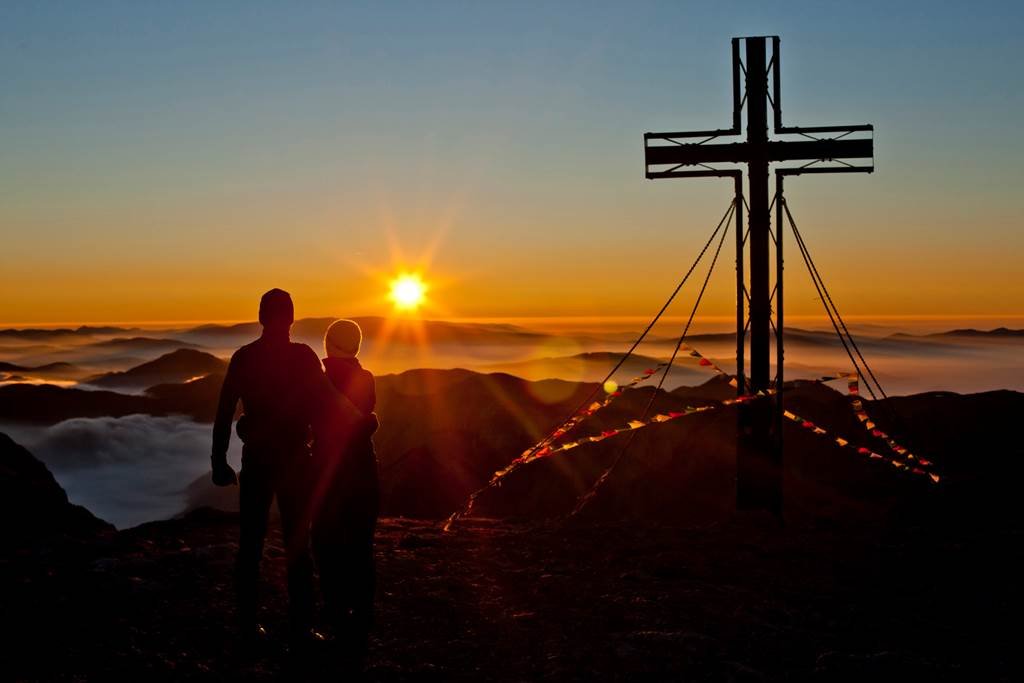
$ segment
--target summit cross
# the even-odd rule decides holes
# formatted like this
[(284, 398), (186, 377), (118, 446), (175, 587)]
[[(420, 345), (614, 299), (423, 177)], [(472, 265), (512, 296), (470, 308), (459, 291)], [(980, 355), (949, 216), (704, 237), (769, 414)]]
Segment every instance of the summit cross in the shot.
[[(767, 509), (781, 515), (782, 497), (781, 459), (782, 455), (781, 429), (783, 373), (783, 282), (782, 195), (784, 176), (814, 173), (873, 172), (873, 125), (842, 125), (805, 127), (783, 126), (782, 118), (779, 40), (777, 36), (732, 38), (733, 120), (729, 129), (644, 134), (647, 179), (710, 177), (732, 177), (735, 185), (736, 253), (736, 357), (739, 395), (775, 392), (772, 411), (763, 408), (767, 401), (753, 402), (741, 408), (737, 457), (737, 507), (743, 509)], [(772, 233), (768, 167), (774, 162), (805, 162), (801, 165), (776, 168), (775, 229)], [(713, 166), (723, 164), (746, 164), (749, 199), (749, 232), (743, 231), (743, 170)], [(742, 111), (746, 109), (746, 140), (722, 143), (719, 138), (741, 135)], [(748, 321), (750, 332), (750, 374), (745, 376), (745, 340)], [(771, 380), (771, 348), (772, 327), (776, 340), (776, 378)], [(799, 139), (768, 139), (769, 109), (773, 115), (774, 135), (795, 136)], [(771, 245), (775, 246), (775, 286), (771, 286)], [(749, 289), (744, 275), (744, 256), (749, 250)], [(767, 43), (771, 40), (771, 58), (767, 59)], [(749, 321), (746, 314), (749, 300)]]

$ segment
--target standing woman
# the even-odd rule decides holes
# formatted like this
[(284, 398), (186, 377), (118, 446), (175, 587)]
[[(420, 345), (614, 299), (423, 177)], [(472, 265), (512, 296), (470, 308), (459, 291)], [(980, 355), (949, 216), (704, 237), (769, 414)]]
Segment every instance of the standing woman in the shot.
[(328, 424), (318, 433), (314, 459), (318, 480), (315, 488), (312, 530), (313, 551), (318, 566), (327, 619), (336, 639), (358, 665), (365, 657), (374, 614), (375, 568), (373, 543), (380, 501), (377, 460), (372, 439), (378, 423), (374, 410), (376, 401), (374, 376), (362, 367), (357, 358), (361, 344), (362, 334), (358, 324), (350, 320), (338, 320), (329, 327), (324, 339), (325, 357), (323, 361), (327, 377), (338, 392), (347, 398), (366, 417), (353, 427), (343, 428)]

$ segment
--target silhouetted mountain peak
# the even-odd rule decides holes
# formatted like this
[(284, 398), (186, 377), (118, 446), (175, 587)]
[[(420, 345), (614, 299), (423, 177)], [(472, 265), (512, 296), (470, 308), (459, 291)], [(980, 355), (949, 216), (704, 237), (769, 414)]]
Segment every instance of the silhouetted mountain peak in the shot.
[(0, 528), (4, 529), (4, 538), (19, 541), (37, 541), (49, 535), (89, 536), (114, 529), (111, 525), (97, 518), (84, 508), (70, 503), (64, 490), (58, 484), (46, 465), (5, 434), (0, 433)]
[(182, 382), (212, 373), (223, 372), (226, 368), (227, 362), (206, 352), (188, 348), (174, 350), (153, 360), (134, 367), (126, 371), (109, 373), (91, 379), (86, 383), (106, 387), (130, 387), (141, 388), (159, 384)]

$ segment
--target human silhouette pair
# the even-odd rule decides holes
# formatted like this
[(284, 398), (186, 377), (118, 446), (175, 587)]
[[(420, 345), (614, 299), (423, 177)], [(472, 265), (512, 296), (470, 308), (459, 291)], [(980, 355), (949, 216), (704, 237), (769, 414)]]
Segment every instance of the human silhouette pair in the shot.
[[(373, 541), (379, 502), (376, 458), (371, 437), (376, 428), (374, 378), (356, 360), (361, 340), (358, 324), (344, 319), (333, 324), (326, 335), (324, 365), (309, 346), (289, 340), (295, 311), (289, 293), (274, 288), (263, 295), (258, 312), (263, 334), (255, 341), (239, 349), (231, 358), (221, 391), (213, 432), (212, 479), (218, 487), (239, 484), (240, 536), (235, 572), (238, 624), (245, 641), (266, 635), (258, 617), (259, 569), (272, 501), (277, 498), (285, 549), (289, 603), (289, 643), (295, 653), (326, 637), (313, 628), (315, 607), (313, 578), (315, 558), (324, 600), (323, 613), (338, 645), (357, 658), (364, 656), (373, 613), (375, 583)], [(243, 443), (241, 473), (237, 476), (226, 460), (233, 420), (240, 401), (243, 410), (236, 429)]]

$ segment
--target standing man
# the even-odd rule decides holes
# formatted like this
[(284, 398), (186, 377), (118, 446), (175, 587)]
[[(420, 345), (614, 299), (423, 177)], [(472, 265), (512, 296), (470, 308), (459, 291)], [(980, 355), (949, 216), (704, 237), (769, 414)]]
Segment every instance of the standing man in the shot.
[(313, 600), (312, 564), (309, 549), (309, 516), (311, 423), (321, 401), (330, 400), (324, 392), (330, 390), (316, 354), (308, 345), (290, 342), (290, 329), (295, 317), (291, 295), (277, 288), (264, 293), (259, 305), (259, 320), (264, 328), (259, 339), (241, 348), (232, 356), (222, 388), (213, 431), (212, 480), (217, 486), (229, 486), (239, 482), (226, 460), (233, 418), (240, 399), (244, 412), (237, 431), (244, 442), (240, 480), (240, 538), (235, 575), (239, 623), (243, 638), (253, 638), (265, 633), (257, 620), (257, 587), (270, 506), (276, 494), (286, 550), (289, 604), (289, 640), (295, 649), (317, 636), (312, 632)]

